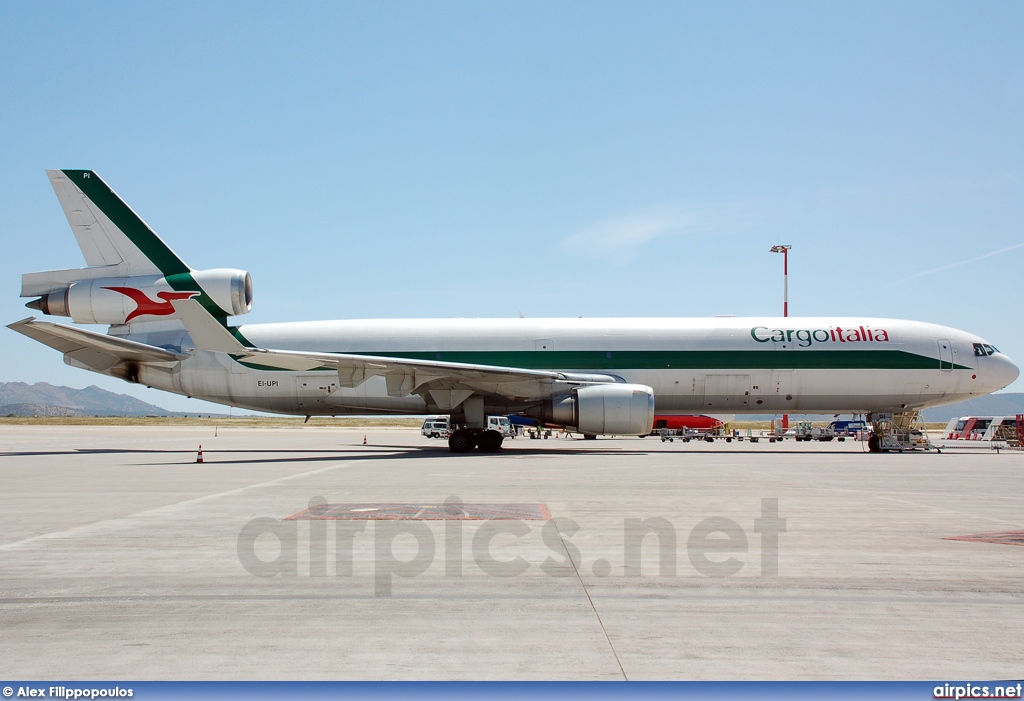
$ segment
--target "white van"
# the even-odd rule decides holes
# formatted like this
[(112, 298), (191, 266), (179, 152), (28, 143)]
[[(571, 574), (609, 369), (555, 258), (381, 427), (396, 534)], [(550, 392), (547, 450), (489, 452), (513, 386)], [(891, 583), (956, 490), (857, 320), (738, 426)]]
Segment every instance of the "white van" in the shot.
[[(421, 432), (423, 436), (431, 438), (447, 438), (451, 435), (450, 417), (446, 415), (428, 416), (422, 425)], [(515, 433), (507, 416), (488, 416), (486, 429), (500, 432), (503, 437), (515, 438)]]
[(424, 422), (421, 431), (422, 435), (431, 438), (447, 438), (450, 434), (449, 416), (444, 415), (428, 416)]

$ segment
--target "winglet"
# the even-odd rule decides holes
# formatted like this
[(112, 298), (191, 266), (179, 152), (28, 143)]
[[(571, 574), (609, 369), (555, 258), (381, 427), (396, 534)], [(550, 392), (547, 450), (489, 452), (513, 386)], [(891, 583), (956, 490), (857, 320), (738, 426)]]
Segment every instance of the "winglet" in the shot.
[(189, 298), (170, 301), (196, 347), (196, 349), (234, 354), (251, 354), (252, 350), (244, 346), (232, 335), (230, 331), (209, 314), (195, 298)]

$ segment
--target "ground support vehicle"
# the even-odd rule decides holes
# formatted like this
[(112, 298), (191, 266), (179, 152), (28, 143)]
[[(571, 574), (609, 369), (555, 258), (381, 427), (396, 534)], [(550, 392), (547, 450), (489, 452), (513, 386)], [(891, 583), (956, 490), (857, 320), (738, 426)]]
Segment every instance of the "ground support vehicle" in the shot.
[(930, 439), (920, 420), (920, 411), (898, 414), (879, 412), (867, 416), (873, 428), (867, 442), (869, 452), (886, 452), (935, 451), (941, 454), (941, 449), (931, 443)]
[(447, 438), (450, 434), (449, 417), (445, 415), (437, 415), (435, 416), (429, 416), (425, 419), (421, 429), (421, 434), (426, 437), (431, 438)]

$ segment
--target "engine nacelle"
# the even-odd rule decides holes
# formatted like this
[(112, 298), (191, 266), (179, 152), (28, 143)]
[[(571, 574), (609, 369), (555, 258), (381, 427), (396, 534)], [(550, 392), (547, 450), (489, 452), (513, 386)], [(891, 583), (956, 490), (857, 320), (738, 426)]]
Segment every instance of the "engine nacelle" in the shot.
[(136, 321), (151, 321), (176, 317), (171, 301), (205, 294), (204, 300), (212, 301), (220, 310), (230, 316), (246, 314), (252, 309), (252, 284), (250, 274), (246, 271), (230, 269), (212, 269), (163, 277), (157, 276), (141, 276), (84, 280), (72, 283), (69, 287), (45, 295), (25, 306), (40, 310), (45, 314), (71, 317), (76, 323), (97, 324), (122, 324)]
[[(251, 275), (246, 271), (234, 269), (212, 269), (190, 273), (192, 278), (196, 281), (219, 308), (227, 312), (229, 316), (238, 316), (246, 314), (251, 310), (253, 295)], [(187, 289), (183, 287), (178, 289)]]
[(542, 406), (540, 418), (544, 421), (574, 428), (583, 434), (604, 435), (648, 435), (653, 427), (655, 399), (653, 389), (645, 385), (631, 384), (602, 384), (574, 388), (569, 395), (552, 399)]

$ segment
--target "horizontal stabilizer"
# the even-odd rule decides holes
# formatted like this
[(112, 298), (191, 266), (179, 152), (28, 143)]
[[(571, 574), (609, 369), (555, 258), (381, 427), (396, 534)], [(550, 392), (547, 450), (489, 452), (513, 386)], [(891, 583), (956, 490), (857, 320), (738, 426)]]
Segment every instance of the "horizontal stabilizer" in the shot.
[(102, 372), (124, 361), (149, 362), (177, 362), (191, 356), (150, 345), (55, 323), (42, 321), (31, 317), (8, 325), (13, 330), (48, 346), (83, 364)]
[(123, 270), (117, 266), (96, 267), (28, 273), (22, 275), (22, 284), (21, 297), (37, 297), (57, 292), (61, 292), (74, 283), (94, 279), (123, 277)]

